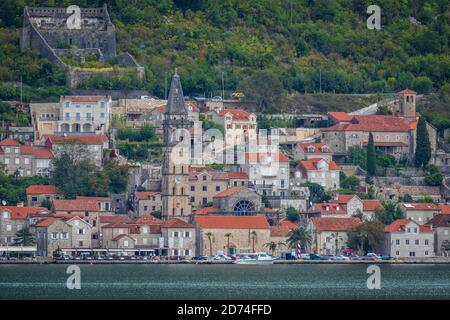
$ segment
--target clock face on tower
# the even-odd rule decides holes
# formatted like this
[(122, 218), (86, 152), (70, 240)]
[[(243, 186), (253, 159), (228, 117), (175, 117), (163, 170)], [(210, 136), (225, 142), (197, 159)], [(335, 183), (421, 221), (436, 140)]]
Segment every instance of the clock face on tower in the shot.
[(180, 184), (182, 180), (181, 176), (175, 176), (175, 182), (176, 184)]

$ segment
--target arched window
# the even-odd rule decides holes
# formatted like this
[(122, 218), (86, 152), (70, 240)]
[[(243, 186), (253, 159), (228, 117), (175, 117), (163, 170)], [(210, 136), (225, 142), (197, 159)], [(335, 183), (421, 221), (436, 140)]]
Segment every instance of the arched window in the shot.
[(253, 214), (256, 210), (254, 205), (251, 201), (247, 200), (241, 200), (237, 202), (234, 207), (234, 212), (238, 215), (244, 216)]

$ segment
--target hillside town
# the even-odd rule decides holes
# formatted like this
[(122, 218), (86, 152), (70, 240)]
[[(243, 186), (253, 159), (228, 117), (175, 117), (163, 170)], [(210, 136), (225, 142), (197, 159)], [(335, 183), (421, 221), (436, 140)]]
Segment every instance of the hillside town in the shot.
[(4, 179), (27, 181), (21, 198), (2, 193), (0, 212), (0, 254), (3, 260), (29, 256), (38, 259), (129, 259), (160, 260), (225, 259), (264, 252), (282, 259), (361, 259), (368, 255), (398, 259), (448, 257), (450, 252), (450, 190), (447, 184), (450, 165), (450, 154), (443, 151), (445, 147), (436, 129), (424, 120), (416, 110), (417, 93), (409, 89), (398, 92), (389, 115), (330, 112), (324, 116), (323, 126), (311, 124), (296, 128), (258, 128), (260, 114), (245, 109), (238, 100), (228, 101), (218, 97), (211, 99), (194, 99), (184, 96), (181, 77), (175, 72), (172, 78), (167, 100), (146, 97), (114, 100), (109, 96), (61, 96), (58, 103), (32, 103), (23, 112), (29, 112), (31, 125), (20, 130), (8, 128), (0, 142), (0, 160)]
[[(117, 50), (115, 22), (123, 41), (133, 40), (124, 36), (127, 23), (109, 15), (107, 4), (97, 8), (81, 8), (79, 26), (70, 25), (70, 12), (63, 8), (24, 7), (17, 41), (23, 54), (33, 52), (45, 60), (49, 80), (64, 82), (64, 90), (52, 91), (44, 98), (23, 100), (23, 80), (20, 72), (20, 98), (2, 99), (0, 105), (0, 261), (27, 259), (42, 261), (78, 260), (207, 261), (244, 260), (256, 255), (274, 260), (424, 260), (442, 259), (450, 262), (450, 128), (433, 124), (417, 106), (425, 94), (399, 81), (385, 91), (378, 84), (395, 83), (395, 77), (384, 70), (371, 70), (373, 74), (387, 74), (387, 81), (373, 81), (372, 92), (380, 92), (375, 103), (347, 113), (327, 105), (324, 112), (293, 112), (281, 106), (284, 95), (272, 93), (273, 76), (269, 68), (244, 78), (225, 93), (224, 72), (219, 68), (210, 68), (221, 77), (221, 95), (192, 94), (192, 78), (205, 69), (177, 69), (177, 60), (146, 60), (147, 66), (139, 64), (134, 55)], [(421, 73), (412, 83), (430, 93), (432, 82)], [(318, 74), (319, 94), (327, 84), (332, 99), (337, 96), (335, 87), (323, 80), (321, 68)], [(261, 99), (239, 92), (241, 88), (265, 90)], [(294, 51), (299, 58), (306, 52), (306, 44), (298, 43)], [(165, 72), (165, 79), (148, 68), (151, 63)], [(269, 49), (246, 43), (246, 47), (257, 48), (258, 56)], [(302, 74), (302, 69), (286, 70), (279, 75)], [(366, 96), (358, 90), (344, 92), (350, 95)], [(342, 69), (333, 76), (351, 77)], [(151, 80), (159, 95), (147, 89)], [(191, 86), (189, 95), (183, 93), (183, 84)], [(53, 68), (60, 71), (58, 79), (52, 79)], [(284, 81), (298, 84), (304, 80), (296, 78)], [(306, 93), (307, 88), (299, 85), (295, 90)], [(154, 44), (141, 42), (141, 50)], [(223, 65), (233, 63), (225, 56)], [(359, 75), (358, 82), (370, 81)], [(448, 91), (448, 82), (440, 86)], [(169, 25), (173, 18), (163, 18)], [(286, 63), (273, 59), (280, 66)]]

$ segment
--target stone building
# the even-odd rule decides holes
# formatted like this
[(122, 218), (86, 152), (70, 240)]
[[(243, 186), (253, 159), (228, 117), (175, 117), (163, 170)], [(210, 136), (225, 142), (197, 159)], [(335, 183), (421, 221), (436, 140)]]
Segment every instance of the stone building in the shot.
[(189, 168), (191, 156), (190, 151), (191, 142), (189, 138), (189, 130), (193, 125), (192, 121), (188, 120), (188, 112), (185, 105), (183, 93), (179, 75), (176, 72), (172, 79), (165, 116), (163, 123), (163, 156), (162, 179), (162, 216), (164, 220), (171, 218), (179, 218), (188, 222), (191, 218), (191, 206), (188, 192), (189, 184)]
[(53, 157), (53, 155), (51, 151), (45, 148), (36, 146), (23, 145), (16, 141), (11, 139), (7, 139), (0, 141), (0, 163), (5, 165), (5, 169), (8, 174), (13, 174), (18, 171), (19, 176), (34, 176), (36, 175), (45, 176), (49, 174), (50, 162)]
[(161, 237), (164, 238), (164, 247), (167, 248), (168, 256), (173, 257), (177, 257), (190, 258), (195, 256), (196, 250), (196, 234), (194, 225), (191, 224), (179, 219), (173, 218), (167, 220), (162, 223), (161, 228)]
[(31, 185), (26, 188), (27, 206), (40, 206), (44, 200), (52, 202), (53, 200), (63, 198), (63, 192), (53, 185)]
[(323, 143), (300, 143), (294, 150), (294, 160), (305, 160), (313, 158), (320, 158), (325, 159), (330, 161), (332, 160), (333, 152), (331, 148), (327, 145)]
[(313, 236), (313, 243), (311, 248), (311, 252), (315, 252), (319, 254), (338, 254), (347, 248), (348, 232), (361, 223), (360, 218), (353, 218), (317, 217), (313, 217), (308, 221), (307, 229)]
[(423, 225), (430, 221), (437, 214), (441, 213), (441, 209), (436, 205), (432, 203), (400, 203), (400, 209), (404, 212), (406, 219), (409, 219), (421, 225)]
[(226, 213), (241, 216), (246, 216), (253, 215), (264, 212), (264, 206), (261, 201), (261, 197), (253, 190), (246, 187), (241, 187), (231, 187), (215, 195), (213, 199), (213, 207), (219, 209), (221, 213)]
[(434, 249), (437, 256), (450, 256), (450, 214), (438, 214), (432, 218), (426, 225), (432, 229), (434, 233)]
[(410, 219), (402, 219), (395, 221), (384, 228), (385, 236), (383, 250), (383, 254), (397, 258), (432, 257), (434, 256), (434, 237), (433, 232), (429, 226), (420, 224)]
[(161, 192), (142, 191), (144, 192), (135, 192), (135, 206), (137, 210), (137, 216), (141, 216), (162, 211), (162, 201)]
[(28, 219), (30, 215), (35, 214), (43, 214), (48, 212), (47, 208), (41, 207), (34, 207), (12, 206), (0, 206), (0, 245), (13, 245), (15, 237), (17, 232), (24, 228), (29, 227)]
[(39, 221), (34, 225), (35, 233), (35, 237), (37, 248), (37, 255), (47, 257), (53, 257), (60, 249), (67, 248), (71, 248), (71, 229), (73, 228), (62, 219), (53, 218), (49, 217), (51, 218), (46, 218)]
[(267, 220), (264, 216), (258, 215), (256, 216), (195, 216), (195, 224), (197, 233), (196, 237), (197, 241), (197, 255), (215, 255), (221, 252), (225, 254), (250, 253), (266, 251), (265, 244), (270, 242), (271, 229)]
[[(393, 156), (398, 160), (404, 159), (413, 161), (416, 143), (416, 136), (418, 117), (416, 113), (416, 92), (407, 89), (398, 93), (394, 111), (394, 115), (351, 115), (339, 113), (330, 114), (330, 118), (334, 124), (330, 127), (322, 129), (322, 141), (328, 144), (334, 150), (334, 159), (341, 159), (348, 156), (349, 148), (354, 147), (366, 147), (368, 142), (369, 133), (373, 133), (375, 149)], [(436, 128), (427, 123), (427, 127), (433, 156), (436, 152), (437, 138)]]
[(241, 170), (248, 175), (249, 185), (255, 189), (259, 195), (278, 196), (284, 197), (288, 195), (289, 191), (289, 181), (290, 177), (289, 166), (289, 160), (287, 156), (281, 152), (274, 152), (264, 153), (260, 152), (252, 153), (245, 153), (245, 163), (241, 165)]
[(300, 162), (295, 169), (294, 174), (293, 181), (294, 183), (299, 182), (301, 183), (308, 182), (316, 183), (320, 185), (326, 189), (324, 190), (335, 190), (340, 188), (340, 183), (339, 168), (333, 160), (328, 160), (320, 158), (309, 158), (311, 159), (300, 161)]
[[(65, 72), (68, 84), (71, 88), (75, 88), (85, 80), (96, 74), (95, 70), (76, 68), (66, 63), (65, 57), (82, 62), (91, 56), (95, 56), (102, 62), (115, 62), (122, 67), (134, 68), (137, 77), (144, 78), (144, 70), (128, 52), (117, 56), (116, 49), (116, 29), (110, 18), (106, 4), (99, 8), (80, 8), (76, 6), (71, 6), (64, 8), (25, 7), (23, 14), (23, 26), (20, 33), (20, 45), (22, 50), (29, 48), (38, 52)], [(104, 68), (101, 74), (111, 74), (114, 70)]]

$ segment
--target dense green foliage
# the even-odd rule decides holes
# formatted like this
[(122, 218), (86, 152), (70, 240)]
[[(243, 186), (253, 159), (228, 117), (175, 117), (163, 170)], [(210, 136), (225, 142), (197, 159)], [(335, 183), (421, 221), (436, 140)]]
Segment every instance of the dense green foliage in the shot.
[(116, 145), (120, 153), (130, 159), (135, 160), (158, 160), (162, 155), (162, 146), (157, 136), (154, 128), (148, 125), (145, 125), (137, 129), (129, 127), (125, 127), (117, 129), (117, 143)]
[[(274, 103), (269, 94), (300, 92), (329, 92), (346, 93), (391, 92), (410, 87), (422, 93), (442, 87), (448, 79), (450, 67), (448, 52), (448, 0), (423, 0), (407, 1), (381, 0), (377, 2), (382, 11), (382, 30), (370, 30), (366, 28), (367, 8), (372, 2), (365, 0), (210, 0), (183, 1), (179, 0), (108, 0), (109, 13), (117, 28), (118, 48), (121, 53), (127, 51), (136, 56), (146, 69), (146, 87), (160, 97), (164, 96), (164, 77), (177, 66), (182, 78), (185, 94), (221, 95), (223, 72), (226, 93), (230, 93), (238, 88), (257, 100), (264, 109)], [(32, 52), (19, 53), (17, 34), (14, 29), (21, 26), (21, 17), (24, 6), (67, 6), (71, 4), (92, 7), (102, 6), (104, 0), (2, 0), (0, 4), (0, 81), (19, 81), (21, 76), (27, 84), (53, 91), (55, 87), (62, 87), (62, 74)], [(255, 90), (252, 80), (267, 79), (266, 90)], [(97, 79), (92, 85), (105, 86), (107, 82)], [(409, 17), (417, 19), (420, 23), (414, 23)]]
[(340, 171), (340, 187), (344, 189), (346, 189), (353, 192), (354, 191), (360, 186), (360, 181), (357, 177), (353, 175), (348, 177), (347, 176), (343, 171)]
[(365, 221), (357, 226), (348, 233), (348, 237), (347, 244), (349, 248), (357, 250), (363, 255), (368, 252), (378, 251), (380, 248), (384, 239), (384, 226), (381, 222), (377, 220), (371, 221)]
[(415, 152), (414, 163), (416, 167), (423, 167), (427, 165), (431, 158), (431, 146), (427, 129), (426, 124), (426, 120), (422, 117), (420, 117), (417, 127), (416, 149)]
[(372, 132), (370, 132), (369, 135), (367, 148), (367, 152), (366, 167), (367, 175), (370, 177), (374, 176), (376, 172), (376, 153), (374, 144), (374, 140)]
[(403, 212), (399, 206), (398, 203), (390, 201), (382, 201), (382, 204), (384, 208), (385, 209), (381, 210), (376, 209), (375, 216), (376, 219), (385, 225), (390, 225), (393, 221), (406, 218)]
[(427, 175), (426, 175), (424, 180), (427, 185), (432, 186), (441, 186), (443, 181), (443, 175), (439, 170), (439, 168), (435, 165), (431, 165), (431, 164), (426, 166)]
[(30, 123), (30, 117), (29, 113), (21, 112), (16, 112), (12, 109), (10, 104), (9, 103), (5, 103), (0, 101), (0, 125), (7, 124), (9, 124), (17, 126), (28, 126)]
[(331, 197), (320, 184), (310, 182), (306, 182), (301, 186), (308, 187), (310, 194), (309, 201), (313, 203), (322, 203), (331, 200)]

